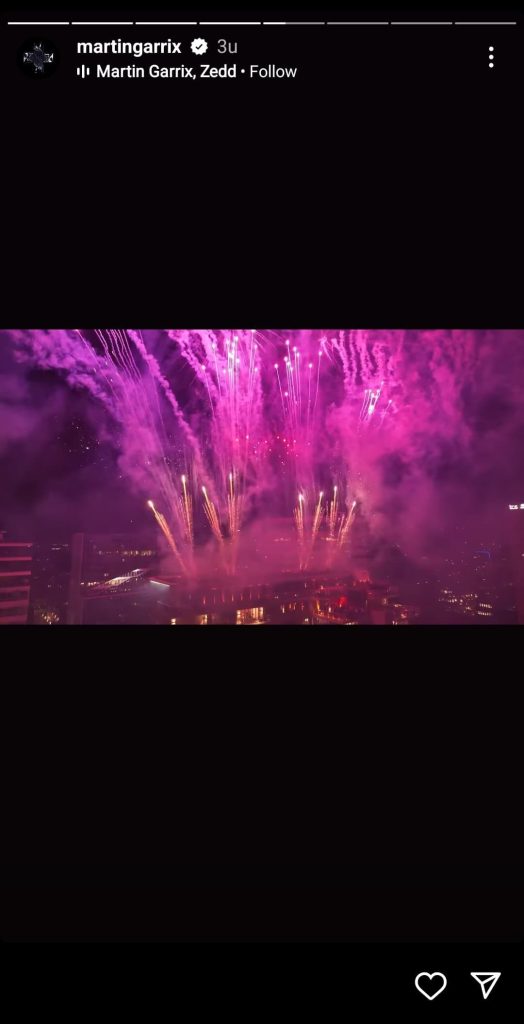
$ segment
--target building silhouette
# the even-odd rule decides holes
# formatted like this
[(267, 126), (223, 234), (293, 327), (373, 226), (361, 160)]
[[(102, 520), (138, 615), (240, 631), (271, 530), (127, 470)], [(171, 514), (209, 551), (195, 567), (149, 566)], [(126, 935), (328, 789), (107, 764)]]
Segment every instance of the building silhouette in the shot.
[(517, 613), (517, 620), (519, 624), (524, 625), (524, 501), (517, 504), (510, 504), (506, 510), (507, 530), (507, 539), (509, 547)]
[(5, 533), (0, 531), (0, 625), (17, 624), (27, 624), (29, 608), (32, 562), (32, 542), (18, 542), (6, 540)]

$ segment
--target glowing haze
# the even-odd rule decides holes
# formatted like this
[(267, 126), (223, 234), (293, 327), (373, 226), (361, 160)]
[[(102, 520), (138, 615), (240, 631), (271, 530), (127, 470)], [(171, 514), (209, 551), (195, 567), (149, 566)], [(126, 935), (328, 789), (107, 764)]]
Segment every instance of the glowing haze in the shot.
[(353, 527), (360, 520), (373, 533), (415, 555), (429, 545), (438, 523), (446, 522), (448, 504), (456, 500), (469, 510), (482, 499), (482, 481), (496, 472), (501, 486), (510, 485), (517, 450), (524, 450), (524, 331), (249, 330), (100, 330), (12, 331), (7, 335), (19, 361), (61, 374), (72, 388), (85, 390), (110, 423), (121, 469), (133, 491), (141, 495), (162, 538), (174, 570), (190, 577), (208, 570), (211, 556), (226, 574), (235, 574), (243, 544), (245, 552), (270, 521), (288, 522), (295, 567), (351, 565)]

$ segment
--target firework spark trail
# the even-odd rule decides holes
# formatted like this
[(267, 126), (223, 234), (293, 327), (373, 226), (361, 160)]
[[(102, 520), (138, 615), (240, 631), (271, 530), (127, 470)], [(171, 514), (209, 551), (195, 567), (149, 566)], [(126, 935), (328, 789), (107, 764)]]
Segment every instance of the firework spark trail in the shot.
[(202, 486), (202, 490), (204, 503), (204, 510), (212, 531), (220, 546), (222, 547), (224, 538), (223, 537), (220, 524), (215, 506), (213, 502), (209, 497), (205, 486)]
[(294, 510), (294, 514), (300, 545), (303, 546), (304, 542), (304, 495), (299, 492), (298, 499), (298, 504)]
[(299, 539), (299, 546), (300, 568), (303, 569), (307, 568), (312, 557), (315, 545), (324, 516), (325, 512), (323, 505), (323, 492), (320, 491), (311, 526), (309, 537), (307, 535), (307, 523), (305, 511), (306, 499), (305, 495), (300, 494), (298, 506), (294, 510), (294, 517)]
[(374, 414), (380, 399), (384, 383), (383, 380), (376, 389), (368, 388), (365, 391), (359, 417), (359, 424), (368, 427)]
[(323, 503), (322, 505), (323, 492), (320, 491), (318, 500), (314, 516), (311, 535), (311, 550), (313, 549), (320, 527), (324, 513)]
[(180, 552), (177, 546), (168, 524), (163, 514), (158, 512), (152, 500), (148, 500), (148, 505), (151, 509), (155, 518), (167, 541), (171, 550), (183, 571), (186, 575), (188, 571)]
[(309, 435), (310, 420), (311, 412), (311, 373), (313, 369), (313, 365), (310, 361), (308, 364), (308, 372), (307, 379), (308, 381), (307, 388), (308, 397), (307, 404), (306, 434)]
[(235, 488), (234, 475), (230, 471), (229, 478), (229, 489), (227, 498), (228, 512), (228, 521), (230, 537), (235, 538), (240, 531), (241, 517), (241, 502), (239, 497), (236, 493)]
[(347, 541), (349, 531), (354, 519), (356, 506), (356, 500), (354, 500), (347, 514), (341, 518), (338, 537), (338, 543), (341, 548)]
[(326, 512), (328, 532), (328, 538), (331, 543), (328, 546), (327, 563), (331, 568), (335, 560), (338, 556), (340, 552), (340, 545), (339, 543), (340, 533), (344, 526), (346, 518), (346, 514), (340, 510), (339, 486), (335, 484), (333, 488), (333, 496), (327, 505)]
[(327, 336), (323, 335), (320, 340), (320, 349), (323, 354), (331, 363), (335, 362), (332, 352), (334, 346), (333, 342), (337, 340), (335, 339), (328, 340)]
[(335, 533), (338, 520), (338, 490), (337, 485), (334, 485), (333, 497), (329, 505), (329, 513), (328, 517), (329, 529), (329, 535), (332, 539), (335, 537)]
[(187, 491), (187, 478), (184, 473), (181, 477), (183, 491), (183, 495), (181, 502), (185, 525), (188, 544), (192, 547), (194, 540), (194, 533), (193, 514), (191, 494)]
[(299, 567), (302, 571), (304, 567), (305, 543), (305, 514), (304, 503), (305, 501), (303, 493), (299, 493), (298, 498), (298, 503), (293, 512), (298, 537), (299, 555)]
[(379, 424), (379, 429), (381, 429), (383, 425), (388, 412), (391, 408), (392, 404), (392, 399), (389, 399), (386, 405), (383, 410)]

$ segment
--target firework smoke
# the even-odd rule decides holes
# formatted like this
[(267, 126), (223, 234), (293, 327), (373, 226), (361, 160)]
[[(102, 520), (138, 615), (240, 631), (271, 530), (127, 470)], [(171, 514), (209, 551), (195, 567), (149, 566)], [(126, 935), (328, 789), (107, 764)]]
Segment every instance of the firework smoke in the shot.
[[(447, 520), (454, 502), (469, 510), (481, 504), (495, 476), (501, 488), (511, 483), (515, 459), (508, 454), (524, 450), (524, 410), (521, 397), (524, 380), (524, 333), (483, 331), (147, 331), (102, 330), (96, 331), (15, 331), (7, 336), (19, 360), (63, 375), (72, 387), (82, 389), (107, 410), (122, 472), (151, 509), (178, 572), (196, 573), (195, 552), (213, 545), (225, 572), (234, 572), (250, 524), (275, 515), (288, 517), (295, 538), (297, 563), (303, 570), (320, 562), (339, 566), (351, 564), (354, 534), (364, 522), (372, 534), (402, 545), (416, 555)], [(4, 400), (5, 437), (17, 437), (20, 423)]]

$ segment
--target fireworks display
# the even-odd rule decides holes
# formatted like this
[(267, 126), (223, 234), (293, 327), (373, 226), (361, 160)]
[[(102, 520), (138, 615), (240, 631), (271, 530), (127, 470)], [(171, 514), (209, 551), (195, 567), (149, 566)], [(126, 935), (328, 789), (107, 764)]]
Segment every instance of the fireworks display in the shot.
[[(304, 571), (315, 565), (340, 566), (351, 562), (353, 532), (359, 522), (393, 539), (407, 539), (423, 537), (425, 523), (452, 492), (468, 459), (479, 449), (476, 401), (503, 424), (506, 405), (514, 431), (523, 347), (520, 332), (506, 332), (504, 354), (507, 370), (504, 395), (494, 392), (498, 358), (493, 341), (494, 332), (464, 331), (147, 330), (114, 330), (14, 331), (8, 335), (19, 360), (64, 375), (72, 387), (86, 390), (96, 405), (104, 407), (123, 475), (131, 491), (142, 496), (160, 532), (175, 572), (193, 579), (212, 556), (225, 574), (235, 576), (242, 545), (248, 546), (252, 524), (271, 516), (289, 522), (297, 570)], [(480, 440), (489, 449), (490, 433), (488, 428)]]
[(240, 533), (257, 475), (261, 458), (263, 429), (262, 414), (261, 366), (260, 357), (262, 341), (255, 330), (234, 332), (190, 331), (166, 331), (166, 335), (186, 363), (194, 372), (192, 387), (199, 389), (200, 395), (194, 395), (195, 403), (205, 393), (208, 405), (198, 411), (206, 430), (194, 434), (199, 453), (199, 471), (193, 474), (206, 480), (201, 486), (204, 513), (221, 552), (225, 571), (234, 574)]

